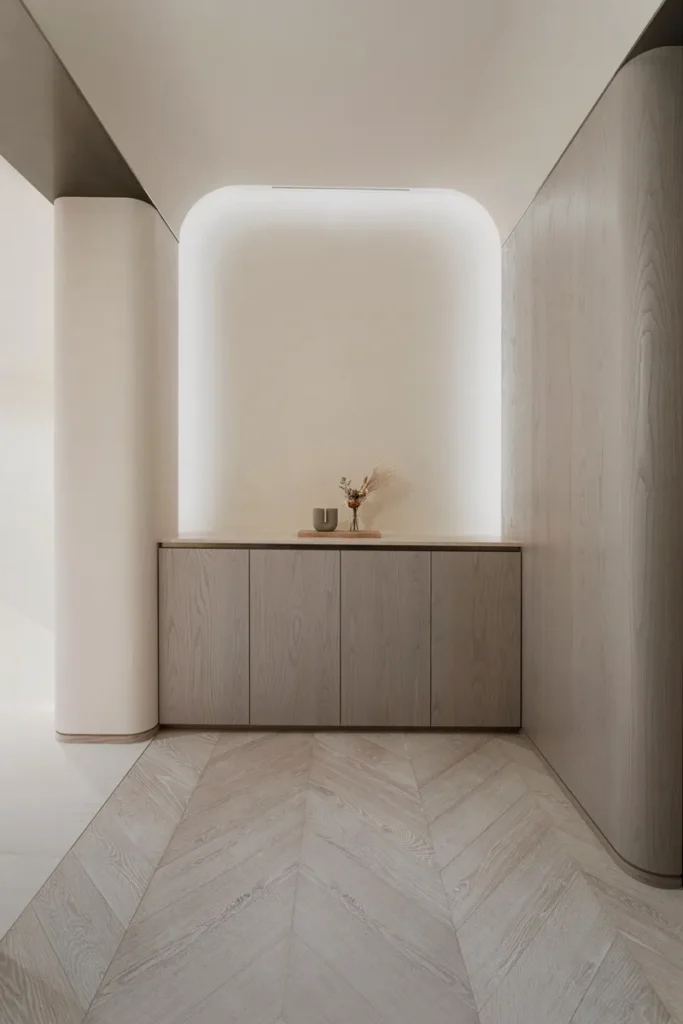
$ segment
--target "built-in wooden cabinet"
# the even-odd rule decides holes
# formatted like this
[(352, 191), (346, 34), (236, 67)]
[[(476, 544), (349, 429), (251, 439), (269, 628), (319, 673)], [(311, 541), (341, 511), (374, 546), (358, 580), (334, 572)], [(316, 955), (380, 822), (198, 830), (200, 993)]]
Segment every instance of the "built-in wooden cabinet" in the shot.
[(170, 725), (249, 725), (249, 552), (245, 550), (190, 548), (162, 548), (159, 553), (160, 685), (160, 723)]
[(340, 551), (322, 551), (279, 549), (259, 549), (251, 551), (250, 618), (250, 722), (257, 725), (308, 726), (339, 726), (340, 720)]
[(429, 727), (430, 720), (430, 551), (397, 551), (357, 550), (341, 552), (342, 579), (341, 588), (341, 692), (342, 724), (346, 726), (399, 727)]
[(432, 556), (431, 643), (431, 725), (441, 727), (516, 727), (520, 726), (521, 698), (521, 555), (515, 552), (475, 551), (435, 551)]
[(510, 549), (349, 548), (290, 546), (239, 548), (176, 545), (160, 549), (160, 719), (162, 724), (207, 726), (360, 727), (382, 728), (439, 727), (517, 727), (520, 723), (520, 550)]

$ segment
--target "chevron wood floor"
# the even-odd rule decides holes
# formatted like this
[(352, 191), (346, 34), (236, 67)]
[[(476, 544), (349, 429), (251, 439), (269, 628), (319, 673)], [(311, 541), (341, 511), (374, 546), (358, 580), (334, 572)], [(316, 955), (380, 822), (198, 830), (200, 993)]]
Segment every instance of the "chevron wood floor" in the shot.
[(0, 945), (0, 1024), (300, 1024), (638, 1024), (683, 1021), (683, 893), (656, 891), (631, 879), (612, 862), (522, 736), (422, 733), (242, 733), (161, 735), (149, 748)]

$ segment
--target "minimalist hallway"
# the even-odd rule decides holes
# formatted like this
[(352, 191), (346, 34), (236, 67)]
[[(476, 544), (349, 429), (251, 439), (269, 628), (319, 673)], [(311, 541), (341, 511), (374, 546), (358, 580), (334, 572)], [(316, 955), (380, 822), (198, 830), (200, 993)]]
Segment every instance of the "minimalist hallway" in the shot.
[(219, 734), (165, 733), (152, 743), (0, 946), (0, 1024), (330, 1024), (629, 1024), (683, 1020), (683, 893), (654, 890), (629, 878), (613, 863), (563, 794), (523, 736), (478, 734), (264, 733), (240, 732)]

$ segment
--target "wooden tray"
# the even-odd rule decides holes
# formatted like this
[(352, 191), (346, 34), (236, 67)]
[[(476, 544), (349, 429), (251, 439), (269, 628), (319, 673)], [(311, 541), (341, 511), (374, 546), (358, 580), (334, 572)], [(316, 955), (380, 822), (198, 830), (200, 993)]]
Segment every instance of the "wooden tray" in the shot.
[(298, 538), (334, 539), (332, 538), (355, 539), (380, 539), (382, 535), (379, 531), (368, 530), (350, 531), (338, 530), (332, 531), (298, 530)]

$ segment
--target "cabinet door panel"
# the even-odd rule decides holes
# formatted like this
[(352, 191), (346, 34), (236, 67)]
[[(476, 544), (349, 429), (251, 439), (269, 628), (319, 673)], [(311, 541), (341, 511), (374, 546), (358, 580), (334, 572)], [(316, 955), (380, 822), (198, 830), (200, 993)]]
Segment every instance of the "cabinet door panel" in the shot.
[(339, 635), (339, 551), (283, 550), (259, 550), (251, 551), (251, 683), (250, 722), (255, 725), (328, 726), (338, 725), (340, 720)]
[(345, 551), (341, 553), (342, 575), (342, 724), (353, 726), (399, 727), (430, 726), (430, 553), (422, 551)]
[(521, 557), (519, 552), (463, 552), (434, 552), (432, 558), (432, 725), (446, 727), (516, 727), (520, 725), (521, 595)]
[(249, 554), (247, 550), (167, 548), (159, 551), (160, 719), (162, 724), (211, 726), (216, 725), (247, 725), (249, 720), (249, 624), (248, 620)]

